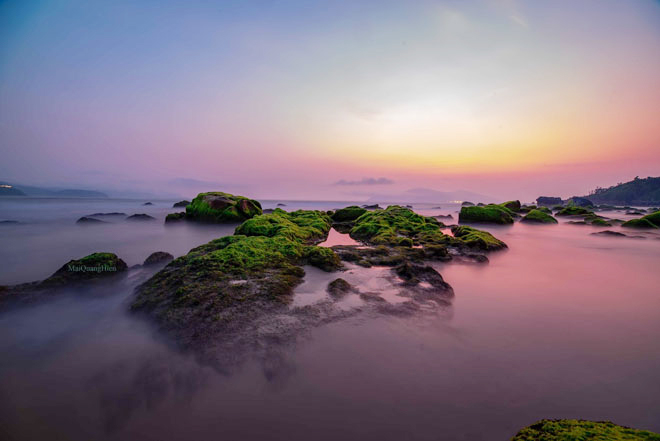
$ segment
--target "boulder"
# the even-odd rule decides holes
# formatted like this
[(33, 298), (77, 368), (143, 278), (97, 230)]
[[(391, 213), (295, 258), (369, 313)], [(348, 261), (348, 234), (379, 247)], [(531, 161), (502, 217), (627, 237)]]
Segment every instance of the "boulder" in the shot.
[(143, 265), (147, 266), (166, 262), (170, 261), (174, 259), (173, 255), (169, 253), (161, 251), (157, 251), (149, 255), (144, 261)]
[(514, 221), (511, 211), (506, 208), (499, 205), (488, 205), (483, 207), (473, 206), (463, 206), (459, 214), (459, 223), (483, 223), (506, 224), (512, 224)]
[(530, 223), (553, 224), (557, 224), (558, 222), (554, 217), (547, 213), (543, 211), (537, 209), (533, 209), (521, 219), (521, 222)]
[(200, 193), (190, 204), (186, 206), (186, 218), (192, 220), (220, 223), (239, 222), (246, 220), (263, 213), (260, 203), (254, 200), (243, 197), (221, 192), (208, 192), (206, 193)]
[(91, 217), (87, 217), (86, 216), (79, 218), (76, 222), (76, 223), (81, 224), (98, 224), (107, 223), (105, 221)]
[(183, 200), (173, 204), (172, 208), (185, 207), (191, 203), (191, 202), (187, 200)]
[(127, 221), (151, 221), (155, 220), (155, 218), (149, 215), (143, 213), (141, 214), (134, 214), (126, 218)]
[(541, 206), (548, 206), (563, 205), (563, 200), (559, 197), (553, 197), (541, 196), (536, 199), (536, 201), (537, 205)]

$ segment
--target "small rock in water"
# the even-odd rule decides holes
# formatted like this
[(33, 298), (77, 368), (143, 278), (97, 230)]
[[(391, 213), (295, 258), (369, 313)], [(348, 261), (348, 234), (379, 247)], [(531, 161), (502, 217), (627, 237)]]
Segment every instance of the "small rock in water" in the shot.
[(604, 231), (591, 233), (591, 235), (602, 236), (622, 237), (627, 237), (627, 235), (626, 234), (610, 230), (606, 230)]
[(107, 213), (96, 213), (86, 216), (89, 217), (121, 217), (126, 216), (126, 213), (120, 212), (111, 212)]
[(134, 214), (132, 215), (127, 217), (126, 220), (133, 221), (146, 221), (155, 220), (155, 218), (149, 215), (145, 214)]
[(142, 204), (144, 206), (149, 206), (154, 204), (151, 202), (147, 202)]
[(173, 204), (172, 208), (183, 207), (184, 207), (190, 204), (191, 202), (187, 200), (183, 200), (178, 202), (177, 202)]
[(91, 217), (80, 217), (76, 222), (76, 223), (81, 224), (88, 224), (103, 223), (107, 223), (107, 222)]
[(353, 286), (345, 280), (341, 278), (337, 278), (328, 284), (327, 289), (328, 293), (335, 298), (339, 298), (354, 290)]

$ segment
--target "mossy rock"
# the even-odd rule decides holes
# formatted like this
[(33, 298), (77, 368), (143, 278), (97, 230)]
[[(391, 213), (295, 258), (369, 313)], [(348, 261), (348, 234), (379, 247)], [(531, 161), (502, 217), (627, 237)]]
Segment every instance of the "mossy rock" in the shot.
[(515, 200), (511, 201), (508, 201), (503, 203), (499, 205), (508, 209), (514, 212), (518, 212), (521, 208), (521, 204), (519, 200)]
[(545, 206), (538, 206), (538, 207), (534, 209), (536, 209), (543, 212), (548, 214), (552, 214), (552, 213), (551, 209)]
[(617, 425), (610, 422), (597, 422), (582, 420), (542, 420), (519, 431), (510, 441), (576, 441), (580, 440), (599, 441), (660, 441), (660, 435), (655, 433), (643, 430), (639, 430)]
[(242, 196), (238, 196), (221, 192), (208, 192), (198, 194), (189, 205), (186, 206), (186, 218), (199, 221), (221, 223), (241, 222), (263, 213), (259, 202)]
[(246, 221), (236, 228), (235, 234), (239, 235), (254, 236), (265, 236), (269, 237), (280, 236), (285, 237), (290, 240), (296, 241), (307, 244), (312, 244), (322, 242), (327, 236), (332, 224), (330, 217), (324, 212), (320, 211), (300, 210), (292, 212), (287, 212), (280, 209), (275, 209), (273, 213), (260, 215)]
[(470, 248), (475, 248), (486, 251), (493, 251), (507, 248), (506, 244), (498, 239), (488, 232), (480, 230), (467, 226), (462, 225), (453, 227), (452, 230), (454, 237), (462, 242)]
[(513, 213), (505, 207), (497, 205), (488, 205), (483, 207), (475, 206), (462, 207), (459, 216), (459, 223), (483, 223), (506, 224), (511, 224), (514, 222), (513, 217)]
[(367, 211), (366, 209), (356, 206), (350, 206), (335, 211), (331, 216), (332, 220), (335, 222), (349, 222), (354, 221)]
[(598, 218), (591, 221), (591, 225), (595, 226), (604, 227), (608, 227), (612, 226), (612, 224), (604, 219)]
[(191, 202), (187, 200), (184, 200), (174, 203), (172, 208), (185, 207), (191, 203)]
[(345, 280), (341, 278), (337, 278), (329, 283), (327, 287), (327, 291), (332, 297), (336, 298), (340, 298), (349, 293), (355, 290), (351, 284)]
[(620, 226), (628, 228), (647, 229), (657, 229), (658, 226), (645, 217), (637, 219), (633, 219), (625, 222)]
[(146, 312), (156, 319), (162, 326), (171, 330), (181, 339), (210, 339), (245, 320), (289, 302), (295, 286), (302, 282), (304, 275), (303, 265), (313, 265), (327, 271), (338, 269), (341, 265), (339, 258), (332, 249), (313, 245), (327, 238), (331, 225), (331, 219), (324, 212), (299, 210), (290, 214), (277, 208), (272, 214), (258, 215), (240, 225), (233, 236), (222, 237), (192, 250), (185, 256), (176, 259), (138, 288), (132, 309)]
[(98, 252), (86, 256), (80, 259), (71, 260), (65, 264), (47, 279), (40, 283), (40, 286), (53, 286), (104, 278), (126, 271), (128, 267), (124, 261), (115, 254), (104, 252)]
[(185, 220), (186, 216), (186, 212), (180, 212), (176, 213), (168, 213), (165, 219), (165, 223), (177, 222)]
[(444, 225), (435, 218), (422, 216), (407, 208), (395, 205), (383, 210), (377, 210), (365, 213), (357, 219), (354, 226), (350, 231), (350, 236), (354, 239), (373, 245), (406, 246), (410, 247), (416, 244), (430, 243), (443, 240), (444, 235), (439, 228)]
[(530, 223), (555, 224), (559, 223), (554, 217), (547, 213), (541, 210), (535, 209), (530, 211), (530, 212), (522, 218), (521, 222)]
[(576, 206), (568, 206), (564, 207), (555, 214), (558, 216), (582, 216), (586, 215), (593, 214), (593, 212), (587, 208)]

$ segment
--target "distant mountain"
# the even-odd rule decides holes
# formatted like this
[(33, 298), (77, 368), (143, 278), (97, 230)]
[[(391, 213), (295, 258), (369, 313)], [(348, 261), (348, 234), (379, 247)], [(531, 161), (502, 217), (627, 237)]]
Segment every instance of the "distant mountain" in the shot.
[(450, 191), (440, 191), (424, 188), (414, 188), (399, 194), (375, 194), (368, 199), (368, 202), (374, 202), (427, 203), (443, 203), (460, 201), (485, 202), (497, 202), (493, 197), (464, 190)]
[(108, 198), (108, 195), (102, 192), (90, 190), (76, 189), (68, 189), (46, 188), (22, 185), (20, 184), (12, 184), (0, 181), (0, 196), (9, 195), (9, 193), (1, 190), (3, 188), (10, 188), (13, 190), (20, 192), (20, 194), (13, 194), (17, 196), (22, 196), (64, 198)]
[(596, 204), (631, 205), (660, 205), (660, 177), (648, 177), (644, 179), (637, 177), (633, 180), (625, 183), (620, 183), (615, 186), (607, 188), (597, 188), (586, 197)]

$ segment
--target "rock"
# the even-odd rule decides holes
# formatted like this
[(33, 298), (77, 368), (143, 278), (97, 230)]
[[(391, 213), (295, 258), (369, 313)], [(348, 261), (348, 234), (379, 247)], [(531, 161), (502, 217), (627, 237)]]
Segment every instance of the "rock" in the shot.
[(434, 216), (435, 218), (440, 219), (449, 219), (453, 220), (453, 216), (450, 214), (444, 215), (440, 214), (442, 215), (438, 215)]
[(76, 222), (76, 223), (81, 224), (98, 224), (107, 223), (105, 221), (91, 217), (80, 217)]
[(504, 207), (491, 204), (483, 207), (473, 206), (466, 206), (462, 207), (459, 216), (459, 223), (483, 223), (506, 224), (510, 224), (514, 223), (511, 211)]
[(287, 205), (283, 203), (279, 203), (278, 202), (277, 207), (283, 207), (287, 206)]
[(169, 223), (182, 221), (186, 219), (186, 213), (184, 212), (180, 212), (176, 213), (170, 213), (166, 216), (165, 221), (165, 223)]
[(461, 204), (461, 206), (474, 206), (475, 204), (473, 202), (467, 201), (463, 201)]
[(191, 203), (191, 202), (187, 200), (183, 200), (173, 204), (172, 208), (185, 207)]
[(586, 198), (580, 197), (573, 197), (569, 199), (568, 198), (567, 205), (571, 206), (584, 207), (593, 207), (593, 204), (594, 205), (592, 201)]
[(593, 211), (587, 209), (582, 207), (576, 206), (567, 206), (562, 208), (555, 214), (558, 216), (582, 216), (587, 215), (594, 214)]
[(405, 262), (393, 268), (392, 271), (403, 280), (406, 285), (417, 285), (422, 282), (425, 282), (435, 289), (451, 292), (453, 296), (453, 290), (449, 284), (445, 282), (441, 275), (431, 266), (416, 264), (408, 262)]
[(513, 200), (515, 201), (510, 201), (499, 204), (499, 205), (508, 209), (514, 212), (518, 212), (521, 208), (521, 204), (519, 200)]
[(490, 233), (466, 226), (458, 226), (452, 227), (452, 231), (454, 238), (459, 240), (469, 247), (479, 249), (485, 251), (494, 251), (507, 248), (506, 244), (496, 238)]
[(632, 429), (627, 427), (619, 426), (608, 421), (595, 422), (583, 420), (542, 420), (520, 430), (510, 441), (530, 441), (534, 440), (543, 441), (562, 441), (586, 439), (597, 441), (615, 440), (638, 441), (645, 441), (660, 440), (660, 435), (649, 431)]
[(127, 217), (126, 220), (129, 221), (150, 221), (155, 220), (155, 218), (149, 215), (145, 214), (134, 214), (132, 215)]
[(138, 288), (131, 309), (148, 314), (186, 346), (190, 343), (203, 344), (217, 340), (218, 336), (233, 332), (274, 311), (287, 310), (285, 305), (291, 301), (294, 287), (302, 282), (304, 274), (303, 265), (313, 264), (328, 270), (341, 263), (332, 249), (313, 245), (326, 239), (332, 222), (324, 212), (301, 210), (289, 213), (277, 208), (273, 214), (257, 215), (240, 225), (233, 236), (222, 237), (192, 250), (186, 255), (173, 261)]
[(591, 235), (602, 236), (624, 237), (628, 237), (625, 234), (618, 232), (610, 230), (605, 230), (603, 231), (591, 233)]
[(637, 216), (645, 214), (644, 213), (644, 212), (637, 210), (629, 210), (624, 213), (627, 215), (637, 215)]
[(366, 209), (356, 206), (351, 206), (336, 210), (331, 216), (332, 220), (335, 222), (350, 222), (354, 221), (367, 211)]
[(150, 206), (154, 204), (151, 202), (147, 202), (142, 204), (144, 206)]
[(411, 205), (405, 205), (405, 208), (413, 209), (413, 206)]
[(623, 223), (622, 227), (632, 228), (649, 229), (655, 229), (660, 228), (660, 210), (637, 219), (633, 219)]
[(186, 218), (188, 219), (209, 222), (223, 223), (244, 221), (258, 215), (262, 214), (262, 209), (260, 203), (242, 196), (237, 196), (226, 193), (218, 192), (210, 192), (206, 193), (200, 193), (186, 208)]
[(108, 213), (95, 213), (88, 216), (86, 217), (125, 217), (127, 213), (117, 212), (110, 212)]
[(613, 225), (604, 219), (598, 218), (591, 220), (591, 225), (595, 226), (604, 227), (610, 227)]
[(521, 219), (521, 222), (530, 223), (556, 224), (559, 222), (552, 216), (542, 211), (537, 209), (533, 209), (526, 215)]
[(347, 294), (351, 292), (355, 292), (356, 291), (350, 283), (341, 278), (337, 278), (329, 283), (327, 287), (327, 291), (332, 297), (336, 298), (340, 298)]
[(553, 197), (541, 196), (536, 199), (536, 204), (539, 206), (550, 206), (563, 205), (563, 200), (559, 197)]
[(169, 253), (161, 251), (157, 251), (148, 256), (144, 261), (143, 265), (147, 266), (166, 262), (170, 261), (174, 259), (173, 255)]
[(372, 205), (362, 205), (362, 209), (363, 208), (367, 210), (380, 210), (383, 208), (378, 205), (379, 204), (376, 204)]
[(1, 222), (0, 220), (0, 225), (4, 225), (19, 224), (19, 222), (14, 220), (2, 220)]

